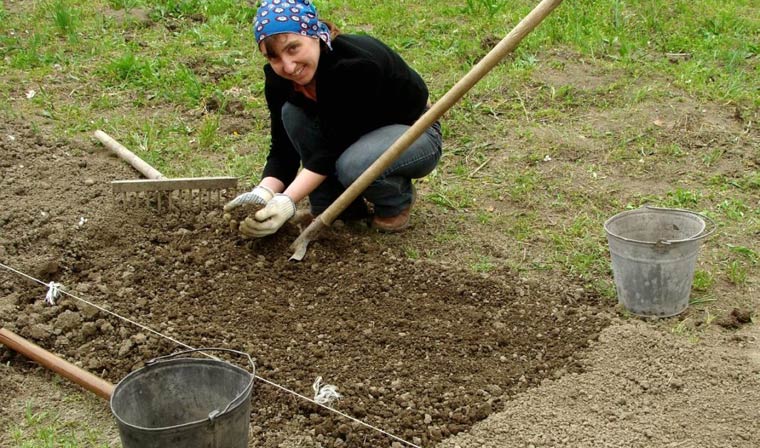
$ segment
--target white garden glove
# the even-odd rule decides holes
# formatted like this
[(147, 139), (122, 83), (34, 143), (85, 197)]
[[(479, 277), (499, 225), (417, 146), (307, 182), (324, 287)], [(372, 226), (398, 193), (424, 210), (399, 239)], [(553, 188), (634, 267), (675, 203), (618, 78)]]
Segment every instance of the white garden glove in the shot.
[(239, 195), (224, 206), (224, 212), (228, 212), (240, 206), (249, 204), (258, 205), (265, 205), (274, 196), (274, 192), (270, 189), (264, 186), (259, 185), (249, 192), (243, 193)]
[(242, 234), (249, 237), (260, 238), (274, 233), (288, 220), (295, 215), (296, 208), (295, 204), (291, 198), (284, 194), (276, 194), (273, 198), (269, 200), (264, 208), (256, 212), (253, 217), (249, 216), (240, 224), (239, 229)]

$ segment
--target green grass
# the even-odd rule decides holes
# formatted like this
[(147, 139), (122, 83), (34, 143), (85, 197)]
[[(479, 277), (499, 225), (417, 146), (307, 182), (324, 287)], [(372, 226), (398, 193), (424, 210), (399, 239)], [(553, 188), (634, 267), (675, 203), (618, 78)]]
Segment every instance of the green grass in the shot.
[[(727, 144), (696, 148), (678, 133), (653, 122), (616, 128), (606, 124), (626, 121), (630, 108), (670, 103), (680, 97), (693, 98), (696, 103), (729, 105), (747, 123), (758, 122), (758, 43), (760, 35), (760, 13), (756, 1), (695, 0), (603, 0), (578, 4), (563, 2), (517, 49), (508, 61), (493, 70), (444, 116), (445, 155), (438, 169), (426, 179), (426, 204), (451, 218), (451, 224), (434, 239), (441, 244), (466, 244), (462, 228), (480, 228), (546, 251), (546, 255), (530, 264), (540, 269), (560, 268), (609, 291), (609, 270), (601, 223), (619, 210), (646, 204), (700, 210), (715, 218), (727, 236), (758, 230), (760, 219), (756, 199), (760, 185), (759, 171), (723, 171), (719, 168), (733, 157)], [(225, 0), (51, 0), (0, 7), (0, 77), (0, 94), (6, 103), (0, 110), (7, 117), (33, 117), (63, 136), (80, 138), (101, 127), (168, 176), (236, 174), (248, 183), (257, 181), (269, 145), (262, 72), (263, 58), (257, 54), (250, 27), (256, 4)], [(399, 51), (427, 80), (433, 100), (438, 99), (538, 3), (530, 0), (463, 0), (455, 3), (353, 0), (317, 1), (322, 17), (335, 21), (345, 32), (373, 34)], [(705, 180), (680, 182), (666, 190), (627, 194), (591, 189), (609, 175), (610, 166), (625, 164), (629, 176), (643, 180), (655, 170), (675, 172), (686, 163), (698, 163)], [(747, 250), (742, 253), (723, 245), (703, 287), (708, 294), (722, 278), (740, 288), (753, 280), (757, 254), (744, 241), (734, 244)], [(535, 74), (567, 69), (582, 60), (592, 75), (607, 81), (598, 85), (555, 83)], [(240, 134), (226, 133), (224, 106), (233, 100), (242, 102), (250, 131)], [(575, 146), (541, 133), (552, 128), (576, 130), (583, 137)], [(482, 271), (493, 261), (466, 249), (467, 265)], [(597, 123), (580, 123), (591, 111), (602, 117)], [(27, 102), (20, 96), (29, 89), (37, 90), (37, 97)], [(406, 252), (422, 258), (428, 251), (409, 247)], [(205, 110), (212, 100), (222, 105), (217, 111)], [(579, 170), (562, 171), (562, 163), (574, 164)]]
[[(74, 71), (83, 79), (109, 93), (109, 103), (147, 107), (161, 105), (188, 110), (198, 108), (219, 89), (242, 88), (253, 96), (252, 108), (262, 109), (260, 59), (253, 49), (249, 26), (254, 7), (229, 0), (111, 0), (104, 2), (59, 0), (34, 4), (24, 16), (1, 14), (9, 17), (0, 26), (4, 40), (0, 56), (7, 57), (13, 69), (50, 68), (56, 62)], [(657, 70), (683, 82), (683, 87), (698, 93), (750, 106), (758, 100), (751, 90), (738, 88), (752, 79), (751, 56), (756, 53), (757, 21), (751, 20), (751, 2), (677, 1), (660, 8), (658, 2), (606, 0), (574, 8), (563, 4), (516, 51), (514, 63), (498, 67), (492, 77), (483, 81), (485, 88), (505, 76), (513, 82), (526, 77), (544, 58), (539, 53), (555, 46), (566, 46), (595, 58), (607, 58), (627, 71), (639, 72)], [(499, 39), (536, 4), (529, 1), (471, 0), (439, 9), (435, 18), (428, 18), (426, 3), (402, 8), (400, 1), (374, 2), (353, 0), (319, 4), (325, 17), (336, 19), (347, 31), (361, 30), (364, 24), (372, 24), (372, 33), (396, 46), (430, 81), (434, 97), (439, 96), (493, 46), (483, 43), (484, 38)], [(58, 114), (56, 122), (67, 130), (71, 121), (94, 121), (109, 104), (103, 104), (104, 98), (91, 98), (65, 114)], [(138, 8), (145, 10), (155, 25), (140, 28), (134, 39), (121, 31), (132, 27), (129, 21), (102, 17), (101, 11), (112, 9), (129, 12)], [(566, 108), (576, 107), (587, 99), (569, 86), (546, 93)], [(651, 58), (666, 52), (680, 52), (688, 50), (692, 58), (681, 64), (672, 64), (664, 58)], [(559, 119), (563, 111), (550, 107), (532, 112), (534, 119)], [(186, 141), (168, 132), (160, 142), (161, 146), (178, 146)], [(518, 106), (513, 112), (523, 114), (528, 109), (515, 89), (516, 101), (501, 106)], [(204, 72), (222, 68), (230, 75), (211, 79)], [(451, 115), (455, 121), (469, 119), (458, 115), (467, 109), (466, 100)], [(27, 28), (28, 23), (35, 23), (27, 36), (11, 35), (7, 32)], [(69, 39), (67, 51), (60, 51), (60, 37)], [(199, 55), (203, 59), (195, 69), (187, 65)], [(705, 156), (705, 163), (713, 163), (720, 154)], [(170, 161), (161, 157), (155, 161), (161, 168)], [(238, 144), (249, 144), (244, 137)], [(165, 37), (168, 26), (170, 38)]]
[(706, 291), (710, 289), (714, 284), (715, 280), (713, 276), (710, 272), (702, 270), (696, 270), (694, 274), (693, 283), (693, 289), (697, 291)]
[(481, 255), (477, 260), (477, 261), (472, 264), (471, 269), (476, 272), (481, 273), (487, 273), (495, 269), (496, 265), (493, 260), (490, 259), (490, 257), (484, 256)]
[(115, 10), (124, 10), (129, 11), (131, 10), (140, 4), (139, 0), (108, 0), (108, 4)]
[(97, 430), (90, 428), (84, 423), (70, 421), (55, 412), (34, 409), (29, 403), (25, 409), (23, 417), (18, 423), (9, 427), (9, 435), (17, 448), (62, 448), (109, 447), (104, 443), (99, 443), (98, 440), (102, 440), (102, 434)]
[(53, 22), (58, 33), (68, 38), (73, 41), (77, 38), (76, 34), (79, 14), (77, 10), (73, 8), (63, 0), (59, 0), (51, 5)]
[(727, 246), (732, 253), (741, 255), (750, 265), (757, 265), (760, 260), (757, 251), (751, 249), (743, 246), (738, 246), (730, 244)]

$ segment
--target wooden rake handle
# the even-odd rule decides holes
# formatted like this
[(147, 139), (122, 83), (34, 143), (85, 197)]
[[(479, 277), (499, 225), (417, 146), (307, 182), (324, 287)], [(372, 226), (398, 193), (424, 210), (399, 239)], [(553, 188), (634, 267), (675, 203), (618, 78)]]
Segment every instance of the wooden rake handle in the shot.
[(297, 252), (303, 252), (309, 241), (315, 238), (324, 227), (330, 226), (337, 217), (418, 138), (458, 101), (478, 82), (504, 58), (516, 48), (518, 44), (560, 4), (563, 0), (543, 0), (505, 37), (457, 83), (404, 133), (372, 164), (321, 214), (306, 228), (290, 247)]
[(110, 399), (114, 389), (114, 385), (109, 382), (90, 373), (45, 350), (33, 343), (4, 328), (0, 328), (0, 343), (33, 361), (66, 378), (101, 397), (105, 399)]
[(134, 168), (142, 174), (148, 179), (164, 179), (163, 174), (154, 168), (135, 154), (104, 132), (100, 130), (96, 130), (94, 135), (101, 143), (118, 156), (130, 164)]

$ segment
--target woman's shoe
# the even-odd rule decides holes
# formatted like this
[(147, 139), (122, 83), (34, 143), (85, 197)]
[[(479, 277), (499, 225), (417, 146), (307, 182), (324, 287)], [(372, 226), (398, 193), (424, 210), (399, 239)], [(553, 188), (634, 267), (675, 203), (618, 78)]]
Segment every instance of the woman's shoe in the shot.
[(410, 226), (411, 208), (415, 204), (417, 197), (417, 193), (414, 184), (412, 184), (412, 197), (410, 205), (395, 216), (387, 217), (374, 216), (372, 220), (371, 226), (380, 232), (391, 233), (395, 233), (400, 232)]
[(410, 216), (411, 206), (401, 211), (398, 215), (390, 217), (385, 217), (375, 216), (372, 221), (372, 227), (381, 232), (392, 233), (401, 232), (409, 226), (410, 222)]

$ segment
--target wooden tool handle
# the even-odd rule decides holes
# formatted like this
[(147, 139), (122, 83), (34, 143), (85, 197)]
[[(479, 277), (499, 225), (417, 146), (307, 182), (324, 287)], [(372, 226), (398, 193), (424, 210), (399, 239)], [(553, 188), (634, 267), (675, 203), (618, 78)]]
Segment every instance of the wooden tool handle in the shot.
[(114, 389), (114, 385), (109, 382), (86, 371), (45, 350), (33, 343), (4, 328), (0, 328), (0, 343), (45, 367), (79, 385), (89, 391), (105, 399), (110, 399)]
[(304, 230), (290, 246), (295, 252), (291, 259), (298, 260), (303, 259), (308, 243), (316, 238), (323, 229), (330, 226), (337, 217), (418, 138), (509, 53), (514, 50), (524, 37), (528, 34), (562, 2), (562, 0), (542, 0), (531, 12), (455, 85), (408, 129), (372, 164), (322, 213)]
[(523, 38), (528, 34), (547, 16), (560, 4), (562, 0), (543, 0), (506, 36), (458, 82), (405, 132), (336, 199), (317, 219), (321, 220), (323, 224), (329, 226), (340, 214), (349, 205), (415, 141), (447, 111), (484, 76), (518, 45)]
[(126, 161), (148, 179), (164, 179), (165, 176), (135, 154), (104, 132), (100, 130), (96, 130), (94, 136), (105, 146), (121, 158)]

